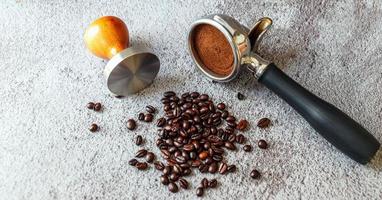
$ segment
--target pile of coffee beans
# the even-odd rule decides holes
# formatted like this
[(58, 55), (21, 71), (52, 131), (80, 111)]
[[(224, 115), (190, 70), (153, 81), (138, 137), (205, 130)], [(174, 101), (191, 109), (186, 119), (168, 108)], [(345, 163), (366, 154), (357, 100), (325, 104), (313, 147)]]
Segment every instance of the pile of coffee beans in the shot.
[[(194, 169), (198, 170), (201, 173), (209, 173), (213, 174), (218, 173), (222, 175), (236, 171), (236, 165), (227, 163), (224, 156), (226, 151), (234, 151), (238, 149), (238, 143), (243, 145), (243, 150), (247, 152), (253, 151), (251, 144), (245, 144), (247, 140), (243, 134), (237, 133), (239, 131), (244, 131), (249, 127), (249, 122), (244, 119), (239, 121), (226, 109), (226, 105), (222, 103), (215, 105), (207, 94), (199, 94), (198, 92), (186, 93), (178, 96), (172, 90), (164, 93), (163, 97), (161, 100), (165, 114), (156, 120), (157, 132), (156, 146), (160, 149), (161, 156), (166, 162), (155, 161), (155, 154), (143, 148), (136, 152), (135, 158), (129, 161), (129, 164), (140, 170), (148, 169), (148, 163), (153, 163), (155, 168), (162, 173), (160, 180), (162, 184), (167, 186), (169, 191), (174, 193), (179, 191), (179, 187), (185, 189), (189, 189), (189, 183), (185, 178), (191, 174)], [(215, 188), (218, 183), (216, 179), (208, 180), (205, 177), (196, 191), (196, 196), (202, 196), (207, 188)], [(141, 113), (138, 116), (138, 120), (148, 122), (153, 121), (156, 110), (153, 106), (146, 106), (147, 114)], [(134, 130), (136, 125), (134, 119), (128, 120), (128, 129)], [(264, 128), (268, 126), (270, 121), (264, 121), (263, 119), (258, 124), (259, 128)], [(267, 148), (267, 144), (264, 140), (260, 140), (257, 145), (263, 149)], [(251, 177), (256, 178), (260, 177), (260, 173), (254, 169), (250, 174)], [(142, 136), (136, 136), (135, 143), (140, 146), (143, 140)], [(147, 162), (139, 162), (136, 158), (145, 158)]]

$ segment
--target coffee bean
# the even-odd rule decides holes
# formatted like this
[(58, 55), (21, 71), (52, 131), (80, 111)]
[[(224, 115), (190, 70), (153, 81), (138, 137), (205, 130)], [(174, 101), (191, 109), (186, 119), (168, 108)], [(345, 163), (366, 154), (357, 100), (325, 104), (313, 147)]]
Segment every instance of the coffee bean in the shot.
[(139, 162), (135, 165), (138, 170), (144, 170), (148, 168), (148, 164), (145, 162)]
[(244, 135), (240, 134), (236, 136), (236, 142), (240, 144), (243, 144), (245, 142), (245, 138)]
[(89, 102), (86, 106), (87, 108), (93, 110), (95, 105), (93, 102)]
[(218, 109), (220, 110), (224, 110), (226, 107), (227, 106), (223, 103), (219, 103), (217, 106)]
[(171, 167), (169, 166), (165, 166), (163, 170), (163, 173), (166, 175), (170, 175), (171, 171)]
[(137, 151), (135, 155), (135, 157), (140, 158), (144, 157), (145, 155), (146, 157), (147, 151), (148, 150), (142, 149), (141, 149)]
[(143, 143), (143, 139), (141, 135), (138, 135), (135, 140), (135, 144), (139, 146), (140, 145)]
[(163, 174), (160, 178), (161, 183), (164, 185), (168, 185), (170, 182), (168, 176), (164, 175)]
[(208, 169), (209, 172), (213, 174), (217, 172), (218, 168), (217, 164), (218, 163), (214, 162), (212, 163), (211, 163)]
[(225, 111), (222, 111), (221, 117), (224, 119), (226, 119), (229, 115), (228, 111), (224, 110)]
[(266, 149), (268, 145), (266, 141), (264, 140), (259, 140), (258, 143), (258, 147), (262, 149)]
[(153, 118), (153, 115), (150, 113), (146, 114), (144, 117), (144, 121), (147, 122), (152, 122)]
[(176, 95), (176, 93), (172, 91), (166, 91), (163, 95), (163, 96), (168, 98)]
[(187, 161), (188, 160), (184, 157), (182, 156), (178, 156), (175, 158), (178, 163), (186, 163)]
[(209, 99), (209, 96), (207, 94), (203, 94), (199, 96), (199, 99), (203, 101), (205, 101)]
[(241, 131), (243, 131), (247, 129), (248, 125), (249, 124), (247, 120), (243, 119), (244, 120), (240, 120), (237, 125), (236, 128), (237, 129)]
[(152, 163), (155, 158), (155, 154), (151, 152), (148, 152), (145, 157), (147, 162), (150, 163)]
[(213, 179), (209, 181), (208, 186), (210, 188), (216, 188), (218, 183), (216, 179)]
[(209, 182), (207, 178), (203, 178), (201, 182), (201, 186), (204, 188), (208, 188), (208, 184)]
[(170, 184), (169, 182), (168, 188), (170, 192), (174, 193), (178, 192), (178, 187), (175, 183), (171, 182)]
[(231, 173), (235, 172), (236, 170), (236, 166), (234, 165), (230, 165), (227, 167), (227, 171)]
[(159, 127), (163, 127), (164, 126), (166, 122), (165, 118), (161, 117), (163, 118), (160, 118), (158, 119), (156, 124), (158, 128)]
[(260, 172), (258, 170), (254, 169), (255, 170), (252, 170), (250, 174), (251, 178), (256, 179), (260, 178)]
[(263, 118), (259, 120), (257, 124), (258, 127), (261, 128), (267, 128), (269, 125), (271, 121), (269, 121), (271, 120), (267, 118)]
[(95, 103), (94, 108), (95, 111), (100, 111), (102, 107), (101, 103)]
[(132, 166), (135, 166), (138, 162), (138, 160), (134, 159), (130, 159), (132, 160), (129, 160), (128, 164)]
[(236, 118), (233, 116), (228, 116), (226, 119), (227, 122), (231, 122), (232, 123), (236, 121)]
[(146, 106), (146, 111), (153, 114), (154, 112), (155, 114), (156, 110), (153, 106), (149, 105)]
[(189, 95), (194, 99), (196, 98), (199, 97), (200, 94), (197, 92), (193, 92)]
[(94, 124), (91, 124), (90, 128), (89, 126), (89, 131), (92, 132), (96, 132), (99, 128), (97, 124), (93, 123)]
[(242, 93), (238, 92), (237, 94), (237, 98), (240, 100), (244, 100), (245, 98), (245, 97)]
[(224, 145), (227, 149), (231, 150), (235, 150), (236, 148), (236, 146), (231, 142), (225, 142)]
[(170, 180), (173, 181), (177, 181), (179, 179), (179, 175), (175, 173), (172, 173), (169, 177)]
[(138, 116), (138, 120), (143, 121), (145, 117), (144, 113), (139, 113)]
[(187, 168), (183, 170), (182, 176), (187, 176), (191, 174), (191, 169), (189, 168)]
[(194, 145), (192, 144), (187, 144), (183, 146), (183, 150), (190, 152), (194, 150)]
[(130, 118), (127, 122), (127, 128), (130, 130), (134, 130), (136, 128), (136, 124), (135, 120), (131, 119)]
[(164, 168), (165, 167), (163, 163), (159, 161), (155, 161), (154, 164), (155, 169), (162, 171)]
[(199, 160), (194, 160), (191, 162), (191, 166), (194, 167), (199, 167), (200, 166), (202, 162)]
[(177, 174), (182, 174), (183, 170), (180, 166), (181, 165), (175, 164), (173, 167), (173, 172)]
[(188, 183), (185, 179), (181, 178), (179, 178), (179, 183), (180, 187), (184, 188), (182, 189), (187, 189), (188, 187)]
[(250, 145), (245, 145), (244, 144), (243, 149), (245, 152), (250, 152), (252, 150), (252, 146)]
[(206, 151), (202, 151), (204, 152), (199, 153), (199, 157), (201, 160), (205, 160), (208, 156), (208, 152)]
[(198, 187), (196, 191), (196, 195), (199, 197), (203, 196), (204, 190), (202, 187)]
[(169, 150), (165, 149), (161, 149), (161, 154), (164, 159), (169, 159), (171, 156), (171, 154)]
[(225, 174), (227, 171), (228, 165), (225, 163), (221, 163), (219, 169), (219, 173), (221, 174)]

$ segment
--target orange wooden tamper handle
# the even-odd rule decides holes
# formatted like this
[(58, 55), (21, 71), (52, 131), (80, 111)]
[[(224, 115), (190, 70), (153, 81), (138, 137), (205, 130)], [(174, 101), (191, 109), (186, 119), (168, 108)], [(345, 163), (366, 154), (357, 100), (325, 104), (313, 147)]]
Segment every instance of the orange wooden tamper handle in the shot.
[(106, 16), (99, 18), (93, 22), (88, 27), (85, 32), (84, 38), (87, 48), (95, 55), (101, 58), (109, 60), (116, 54), (129, 46), (129, 35), (127, 27), (125, 23), (120, 19), (116, 17), (112, 16)]

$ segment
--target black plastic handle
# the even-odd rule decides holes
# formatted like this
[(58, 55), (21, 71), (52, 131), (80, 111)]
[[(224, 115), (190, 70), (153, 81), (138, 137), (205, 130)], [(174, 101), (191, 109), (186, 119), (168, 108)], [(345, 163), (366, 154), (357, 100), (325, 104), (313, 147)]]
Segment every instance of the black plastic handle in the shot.
[(359, 124), (343, 112), (334, 106), (316, 96), (304, 88), (276, 67), (272, 62), (265, 70), (259, 79), (259, 82), (263, 84), (292, 106), (312, 127), (333, 145), (351, 158), (360, 163), (365, 164), (369, 162), (379, 148), (380, 144), (375, 137)]

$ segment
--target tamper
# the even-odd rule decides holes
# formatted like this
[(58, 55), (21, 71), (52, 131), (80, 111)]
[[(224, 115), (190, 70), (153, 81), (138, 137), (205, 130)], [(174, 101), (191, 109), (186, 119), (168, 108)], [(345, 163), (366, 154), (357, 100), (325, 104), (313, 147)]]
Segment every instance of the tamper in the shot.
[(160, 68), (160, 62), (157, 56), (149, 49), (145, 47), (129, 47), (129, 34), (126, 24), (120, 19), (113, 16), (104, 16), (91, 23), (85, 32), (84, 38), (87, 48), (95, 55), (101, 58), (109, 60), (104, 69), (104, 75), (106, 79), (108, 89), (115, 95), (127, 96), (135, 93), (145, 88), (152, 83)]

